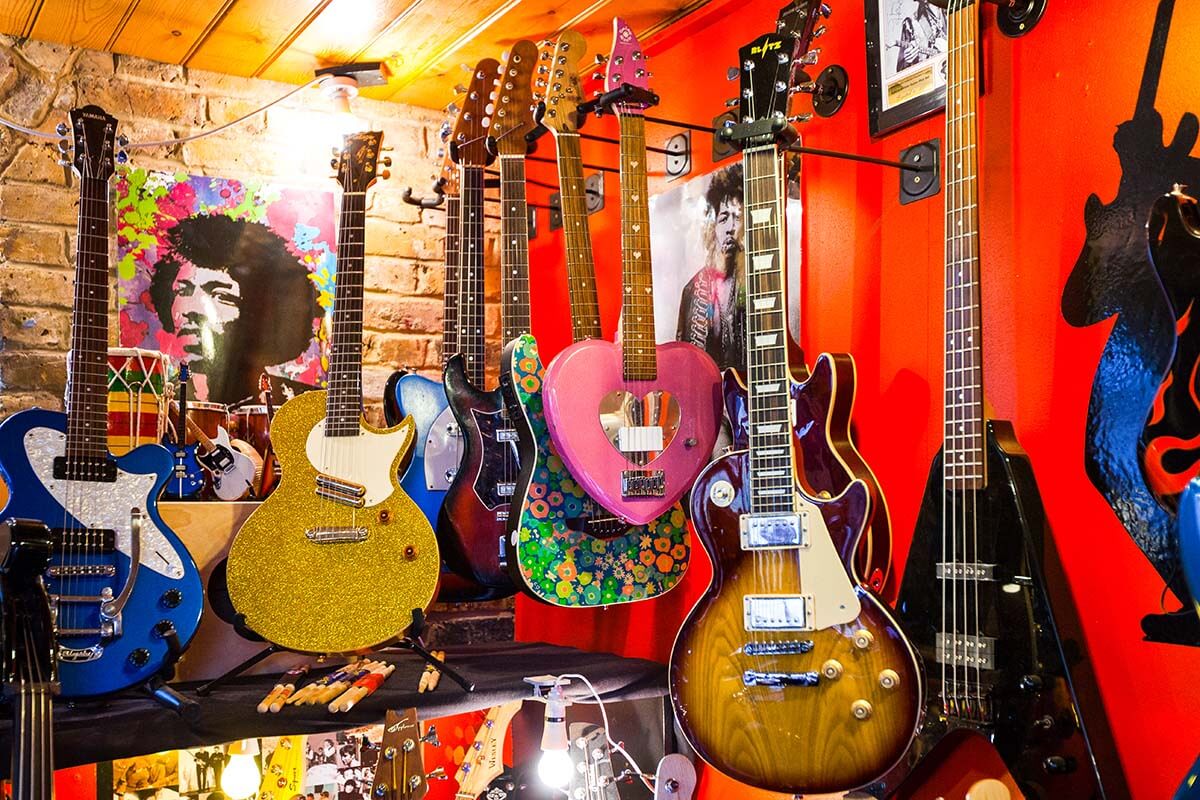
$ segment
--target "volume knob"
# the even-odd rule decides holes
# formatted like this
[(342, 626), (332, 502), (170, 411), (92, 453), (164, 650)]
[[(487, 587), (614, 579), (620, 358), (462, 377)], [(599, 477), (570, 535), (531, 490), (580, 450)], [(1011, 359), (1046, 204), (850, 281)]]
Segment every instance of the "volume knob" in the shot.
[(150, 651), (144, 648), (137, 648), (129, 654), (128, 659), (131, 665), (138, 668), (146, 666), (149, 662), (150, 658)]
[(823, 664), (821, 668), (821, 673), (826, 679), (831, 681), (836, 680), (842, 676), (844, 669), (842, 664), (838, 661), (834, 659), (830, 659)]
[(182, 603), (183, 597), (182, 591), (176, 588), (171, 588), (164, 592), (160, 599), (163, 605), (168, 608), (176, 608)]
[(861, 650), (866, 650), (873, 644), (874, 638), (873, 634), (869, 631), (865, 629), (858, 629), (853, 635), (853, 643), (855, 647)]
[(891, 669), (885, 669), (879, 673), (879, 683), (882, 688), (890, 690), (895, 688), (899, 685), (900, 681), (898, 673)]
[(853, 716), (860, 721), (865, 721), (870, 718), (873, 712), (873, 707), (871, 703), (864, 699), (859, 699), (852, 704), (851, 709)]

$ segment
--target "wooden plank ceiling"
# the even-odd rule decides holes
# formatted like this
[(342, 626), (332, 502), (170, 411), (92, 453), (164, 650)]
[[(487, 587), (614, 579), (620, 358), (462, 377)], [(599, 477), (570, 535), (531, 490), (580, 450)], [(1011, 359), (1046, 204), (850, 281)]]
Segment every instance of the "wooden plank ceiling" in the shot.
[(310, 80), (316, 68), (357, 61), (388, 60), (396, 76), (388, 86), (365, 90), (364, 95), (438, 109), (450, 101), (453, 86), (466, 76), (458, 67), (489, 56), (498, 58), (502, 50), (522, 37), (536, 41), (573, 27), (588, 37), (589, 52), (607, 52), (610, 45), (612, 16), (623, 16), (640, 35), (648, 37), (706, 4), (710, 0), (0, 0), (0, 32), (14, 35), (137, 56), (188, 67), (299, 84)]

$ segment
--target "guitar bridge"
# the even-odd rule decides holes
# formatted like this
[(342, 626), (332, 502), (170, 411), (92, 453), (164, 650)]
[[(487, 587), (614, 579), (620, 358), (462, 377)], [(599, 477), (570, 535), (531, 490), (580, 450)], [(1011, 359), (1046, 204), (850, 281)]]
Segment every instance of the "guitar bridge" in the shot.
[(623, 498), (661, 497), (665, 496), (665, 473), (661, 470), (632, 469), (634, 470), (622, 470), (622, 494)]
[(306, 529), (305, 534), (309, 540), (319, 544), (355, 543), (365, 541), (370, 533), (366, 527), (319, 526), (314, 528)]

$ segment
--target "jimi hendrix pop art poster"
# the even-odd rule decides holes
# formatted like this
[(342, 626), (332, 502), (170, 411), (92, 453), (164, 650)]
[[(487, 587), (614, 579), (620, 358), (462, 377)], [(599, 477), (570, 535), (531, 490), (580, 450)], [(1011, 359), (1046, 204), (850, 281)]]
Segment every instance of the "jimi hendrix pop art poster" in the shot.
[(258, 182), (131, 169), (121, 172), (116, 186), (118, 235), (118, 286), (121, 346), (157, 350), (190, 367), (194, 399), (230, 404), (257, 394), (259, 377), (264, 371), (293, 392), (322, 384), (325, 374), (326, 320), (333, 304), (336, 242), (333, 193)]

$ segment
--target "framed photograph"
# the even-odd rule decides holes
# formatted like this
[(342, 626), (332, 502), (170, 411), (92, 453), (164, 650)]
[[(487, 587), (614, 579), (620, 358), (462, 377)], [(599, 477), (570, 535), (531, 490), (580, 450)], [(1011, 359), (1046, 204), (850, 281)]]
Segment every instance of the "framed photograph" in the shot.
[(871, 136), (876, 138), (944, 107), (947, 60), (947, 12), (929, 0), (865, 0), (868, 71), (868, 101)]

